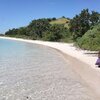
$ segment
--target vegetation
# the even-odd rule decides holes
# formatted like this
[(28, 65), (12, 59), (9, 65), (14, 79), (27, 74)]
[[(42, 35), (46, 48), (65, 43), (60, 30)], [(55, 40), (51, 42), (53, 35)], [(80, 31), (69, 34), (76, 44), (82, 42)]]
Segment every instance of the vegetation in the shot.
[(50, 22), (50, 24), (64, 24), (69, 23), (70, 19), (69, 21), (67, 18), (59, 18), (55, 20)]
[(4, 36), (4, 34), (0, 34), (0, 36)]
[(80, 14), (76, 15), (73, 19), (65, 18), (65, 16), (63, 16), (60, 18), (56, 19), (55, 17), (53, 18), (44, 18), (31, 21), (31, 22), (28, 26), (19, 28), (17, 29), (11, 29), (6, 32), (5, 35), (14, 37), (18, 37), (30, 39), (35, 39), (51, 41), (72, 42), (72, 41), (74, 42), (80, 47), (84, 49), (93, 50), (99, 50), (100, 48), (100, 14), (98, 12), (92, 11), (90, 13), (88, 9), (83, 9)]
[(70, 40), (70, 34), (68, 33), (70, 33), (68, 29), (66, 27), (65, 28), (63, 24), (59, 25), (61, 24), (53, 24), (55, 25), (51, 25), (49, 30), (46, 31), (43, 37), (43, 40), (54, 41), (66, 41)]
[[(56, 18), (48, 18), (46, 19), (45, 18), (41, 19), (34, 20), (26, 27), (22, 27), (18, 29), (15, 29), (15, 28), (6, 32), (5, 35), (15, 37), (20, 37), (24, 38), (23, 37), (25, 38), (37, 40), (36, 39), (42, 40), (41, 39), (43, 40), (54, 41), (70, 41), (70, 34), (69, 29), (64, 26), (66, 23), (67, 19), (65, 18), (61, 19), (58, 21), (58, 18), (56, 21)], [(55, 22), (59, 22), (62, 20), (63, 22), (58, 24), (54, 23), (56, 24), (50, 24), (55, 21)], [(65, 23), (64, 21), (65, 19)]]
[(92, 11), (92, 13), (90, 13), (88, 9), (83, 9), (80, 14), (75, 16), (70, 22), (70, 31), (71, 31), (73, 36), (73, 40), (77, 40), (77, 39), (82, 37), (92, 26), (100, 22), (100, 16), (98, 12)]
[(100, 24), (99, 24), (95, 26), (91, 29), (86, 32), (82, 37), (83, 38), (78, 39), (77, 43), (80, 48), (91, 50), (100, 50)]

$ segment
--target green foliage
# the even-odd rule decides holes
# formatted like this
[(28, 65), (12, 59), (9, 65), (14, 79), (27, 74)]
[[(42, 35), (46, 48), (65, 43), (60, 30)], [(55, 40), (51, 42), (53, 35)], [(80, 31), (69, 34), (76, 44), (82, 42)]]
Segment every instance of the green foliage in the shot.
[(35, 39), (51, 41), (71, 42), (76, 41), (76, 44), (80, 47), (84, 49), (93, 50), (99, 50), (100, 48), (100, 23), (100, 15), (99, 13), (94, 11), (90, 12), (89, 11), (88, 9), (83, 9), (79, 15), (77, 15), (72, 19), (65, 18), (63, 15), (62, 18), (56, 19), (55, 17), (53, 18), (44, 18), (31, 21), (31, 22), (28, 26), (24, 27), (22, 27), (15, 29), (15, 28), (8, 30), (5, 34), (5, 35), (13, 37), (17, 37), (31, 39)]
[(91, 50), (100, 50), (100, 24), (97, 25), (92, 28), (94, 29), (91, 29), (85, 33), (82, 37), (83, 38), (77, 39), (77, 43), (79, 47), (84, 49)]
[(42, 38), (43, 33), (49, 29), (50, 25), (48, 20), (46, 19), (37, 19), (39, 20), (34, 20), (30, 23), (28, 27), (30, 30), (29, 34), (36, 38), (37, 39)]
[(57, 19), (55, 18), (54, 16), (52, 19), (53, 21)]
[(52, 25), (48, 31), (46, 31), (43, 37), (43, 40), (54, 41), (60, 41), (64, 39), (64, 38), (69, 36), (68, 31), (68, 29), (64, 27), (64, 25), (55, 24), (53, 25)]
[[(6, 32), (5, 34), (9, 36), (17, 37), (21, 37), (33, 39), (41, 39), (51, 41), (61, 41), (65, 40), (64, 41), (68, 39), (69, 37), (69, 33), (70, 33), (67, 28), (66, 28), (64, 24), (61, 24), (62, 23), (66, 23), (66, 21), (69, 21), (65, 18), (63, 18), (56, 20), (56, 18), (48, 18), (46, 19), (45, 18), (41, 19), (34, 20), (26, 27), (22, 27), (18, 29), (13, 29)], [(51, 24), (50, 25), (51, 21), (61, 22), (60, 23), (60, 24)]]
[(62, 18), (67, 18), (64, 16), (62, 16)]
[(64, 24), (64, 25), (69, 23), (71, 21), (66, 18), (58, 18), (60, 19), (53, 20), (49, 23), (52, 25), (53, 24)]
[(98, 13), (94, 11), (92, 11), (92, 14), (90, 13), (88, 9), (83, 9), (80, 14), (75, 16), (70, 22), (70, 30), (72, 33), (73, 39), (76, 40), (77, 40), (77, 38), (81, 37), (89, 30), (91, 26), (99, 22), (100, 21), (99, 17), (100, 19), (100, 17), (99, 13)]
[(100, 22), (100, 16), (98, 12), (92, 11), (92, 13), (90, 17), (91, 25), (95, 25), (95, 24)]
[(0, 34), (0, 36), (4, 36), (4, 34)]

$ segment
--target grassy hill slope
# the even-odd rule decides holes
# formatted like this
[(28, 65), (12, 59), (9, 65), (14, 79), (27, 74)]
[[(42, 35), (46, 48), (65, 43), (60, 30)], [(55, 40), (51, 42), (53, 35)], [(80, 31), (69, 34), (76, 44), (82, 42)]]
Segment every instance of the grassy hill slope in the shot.
[(53, 24), (51, 25), (56, 24), (64, 24), (65, 27), (69, 28), (68, 24), (70, 23), (70, 20), (66, 18), (59, 18), (55, 20), (50, 22), (50, 24)]

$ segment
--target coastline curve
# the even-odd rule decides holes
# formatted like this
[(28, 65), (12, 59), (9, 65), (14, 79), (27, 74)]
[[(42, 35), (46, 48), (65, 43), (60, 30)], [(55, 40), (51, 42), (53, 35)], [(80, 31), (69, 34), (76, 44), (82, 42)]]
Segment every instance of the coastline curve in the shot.
[[(92, 58), (85, 55), (82, 55), (82, 52), (81, 52), (77, 50), (73, 47), (72, 48), (72, 44), (60, 43), (54, 42), (56, 43), (52, 42), (47, 42), (35, 40), (28, 40), (16, 38), (4, 37), (0, 37), (0, 38), (5, 39), (9, 39), (14, 40), (21, 41), (25, 42), (38, 44), (50, 47), (58, 51), (65, 59), (65, 60), (68, 59), (69, 61), (69, 63), (74, 71), (80, 75), (80, 76), (87, 84), (91, 89), (93, 93), (95, 93), (100, 99), (100, 87), (99, 89), (100, 81), (100, 70), (90, 66), (94, 66), (93, 63), (96, 61), (93, 59), (97, 59), (96, 58), (91, 59), (94, 60), (94, 62), (92, 62), (92, 64), (88, 62), (88, 60), (92, 60), (90, 59)], [(68, 52), (67, 50), (68, 48)], [(76, 54), (77, 53), (79, 54)]]

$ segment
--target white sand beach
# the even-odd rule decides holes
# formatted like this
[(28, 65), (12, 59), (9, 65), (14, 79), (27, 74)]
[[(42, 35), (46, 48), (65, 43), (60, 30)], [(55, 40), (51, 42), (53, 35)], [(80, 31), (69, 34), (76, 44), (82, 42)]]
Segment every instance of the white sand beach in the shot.
[(14, 40), (21, 41), (25, 42), (38, 44), (50, 47), (55, 49), (58, 50), (65, 59), (65, 60), (68, 59), (69, 59), (69, 63), (72, 67), (73, 65), (73, 70), (75, 70), (80, 76), (88, 85), (93, 91), (91, 92), (94, 92), (100, 96), (100, 87), (99, 89), (100, 81), (100, 69), (95, 66), (95, 64), (97, 57), (95, 54), (88, 54), (92, 52), (84, 50), (79, 49), (72, 45), (74, 44), (70, 43), (66, 43), (50, 42), (45, 41), (33, 40), (29, 40), (16, 38), (4, 37), (0, 37), (0, 38), (5, 39), (9, 39)]

